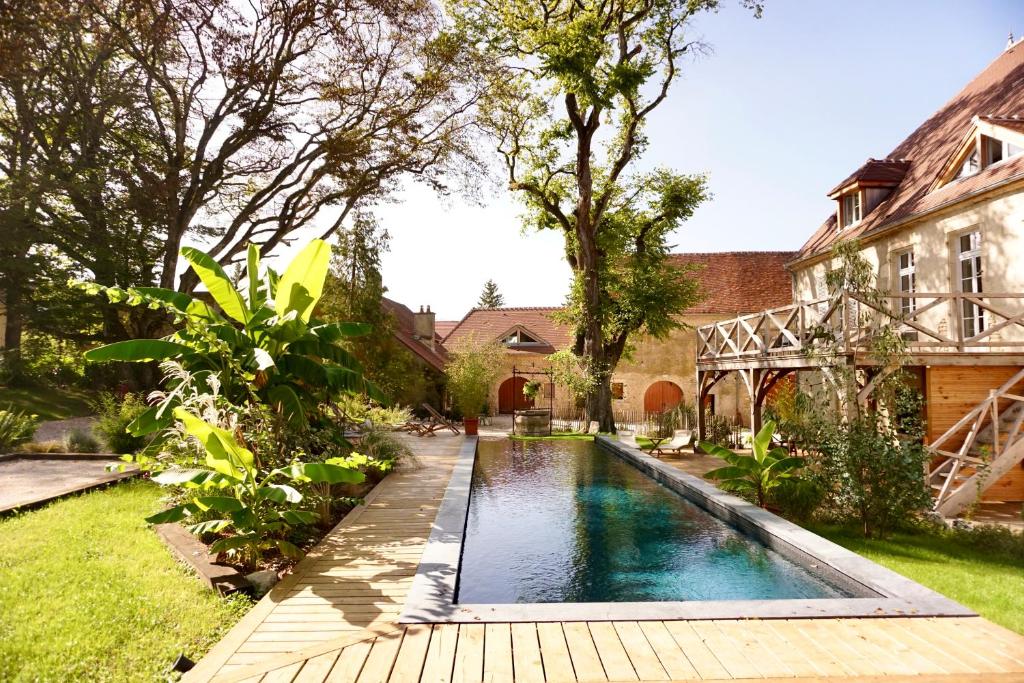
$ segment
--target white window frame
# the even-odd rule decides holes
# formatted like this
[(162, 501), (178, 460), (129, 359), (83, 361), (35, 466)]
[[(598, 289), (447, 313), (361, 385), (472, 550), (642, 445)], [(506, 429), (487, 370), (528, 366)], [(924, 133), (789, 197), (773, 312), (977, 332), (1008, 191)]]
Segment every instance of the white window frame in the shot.
[[(982, 260), (982, 235), (980, 229), (976, 228), (955, 235), (955, 275), (958, 292), (965, 294), (983, 294), (983, 286), (984, 264)], [(986, 328), (984, 310), (977, 304), (964, 300), (959, 311), (961, 330), (965, 339), (975, 336)], [(962, 246), (962, 242), (965, 237), (969, 239), (970, 248), (965, 251)], [(964, 263), (970, 263), (970, 274), (964, 277)], [(971, 289), (964, 289), (969, 282)]]
[[(903, 295), (916, 293), (916, 259), (913, 247), (897, 250), (894, 255), (895, 259), (896, 291)], [(916, 299), (912, 297), (899, 297), (899, 310), (902, 316), (911, 316), (916, 309)], [(904, 287), (904, 278), (907, 278), (908, 286)], [(906, 256), (907, 264), (903, 264)]]
[[(863, 216), (863, 203), (860, 190), (843, 194), (840, 198), (840, 205), (841, 229), (852, 227), (861, 221)], [(850, 200), (851, 210), (847, 209), (847, 200)]]

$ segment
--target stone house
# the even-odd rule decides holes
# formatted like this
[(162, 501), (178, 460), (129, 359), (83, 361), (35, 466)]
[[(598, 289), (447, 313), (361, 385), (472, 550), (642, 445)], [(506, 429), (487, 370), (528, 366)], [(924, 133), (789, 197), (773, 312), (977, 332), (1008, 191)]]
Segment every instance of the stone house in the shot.
[[(865, 341), (882, 326), (897, 330), (907, 344), (907, 366), (926, 401), (927, 439), (935, 457), (928, 477), (937, 495), (936, 510), (950, 515), (961, 511), (983, 491), (985, 500), (1024, 501), (1024, 429), (1024, 259), (1024, 41), (1013, 43), (966, 86), (886, 156), (869, 159), (827, 193), (836, 207), (789, 264), (794, 284), (794, 304), (783, 310), (738, 318), (702, 328), (697, 369), (702, 390), (739, 373), (750, 390), (753, 423), (758, 423), (765, 390), (784, 376), (820, 377), (821, 360), (808, 353), (815, 345), (814, 330), (828, 329), (841, 344), (840, 359), (856, 368), (862, 380), (861, 400), (869, 400), (874, 378), (888, 371), (865, 358)], [(828, 291), (827, 274), (838, 266), (832, 247), (851, 238), (859, 241), (861, 254), (872, 267), (875, 288), (885, 293), (882, 303), (852, 292)]]
[[(613, 406), (617, 415), (627, 419), (676, 407), (681, 401), (692, 406), (697, 401), (695, 365), (698, 326), (764, 308), (787, 304), (791, 299), (791, 278), (783, 265), (796, 255), (792, 252), (726, 252), (675, 254), (671, 259), (681, 266), (696, 266), (693, 276), (698, 280), (705, 299), (679, 316), (683, 325), (663, 340), (641, 335), (632, 341), (632, 354), (621, 361), (612, 378)], [(531, 376), (512, 378), (513, 368), (532, 373), (548, 369), (548, 355), (573, 345), (572, 329), (554, 319), (559, 307), (517, 307), (472, 310), (460, 320), (440, 323), (446, 331), (442, 344), (451, 353), (472, 336), (479, 340), (500, 342), (506, 349), (500, 378), (491, 389), (489, 405), (492, 414), (510, 413), (515, 409), (529, 407), (521, 388)], [(716, 413), (746, 424), (749, 416), (746, 394), (738, 377), (734, 383), (721, 383), (706, 399)], [(544, 385), (536, 402), (540, 407), (552, 403), (558, 412), (571, 412), (576, 408), (564, 387)]]

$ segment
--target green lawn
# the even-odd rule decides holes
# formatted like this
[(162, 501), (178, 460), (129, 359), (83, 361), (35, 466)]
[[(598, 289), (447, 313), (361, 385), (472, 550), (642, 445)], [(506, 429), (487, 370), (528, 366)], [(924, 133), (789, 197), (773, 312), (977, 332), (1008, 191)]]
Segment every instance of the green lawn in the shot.
[(594, 435), (590, 434), (575, 432), (555, 432), (550, 436), (536, 436), (512, 435), (511, 439), (527, 441), (540, 440), (594, 440)]
[(20, 388), (0, 387), (0, 409), (7, 409), (12, 405), (15, 410), (38, 415), (43, 420), (57, 420), (89, 415), (93, 412), (89, 404), (91, 393), (80, 389), (63, 389), (40, 386), (42, 387)]
[(895, 533), (883, 540), (865, 539), (852, 529), (821, 526), (813, 526), (812, 530), (841, 545), (957, 601), (993, 621), (1024, 635), (1024, 565), (1019, 558), (1005, 551), (980, 548), (953, 537), (929, 532), (909, 533)]
[(169, 665), (180, 651), (197, 661), (250, 606), (247, 598), (222, 599), (184, 571), (142, 517), (159, 509), (160, 491), (149, 482), (128, 482), (100, 491), (60, 501), (45, 508), (0, 520), (0, 681), (162, 681)]

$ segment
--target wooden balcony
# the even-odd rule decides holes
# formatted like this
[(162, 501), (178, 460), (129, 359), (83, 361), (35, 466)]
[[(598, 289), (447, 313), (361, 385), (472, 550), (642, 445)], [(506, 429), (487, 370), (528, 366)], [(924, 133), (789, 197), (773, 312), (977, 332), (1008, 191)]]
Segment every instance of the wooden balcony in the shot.
[(867, 295), (844, 291), (830, 298), (798, 303), (698, 327), (697, 370), (784, 369), (811, 368), (843, 361), (871, 366), (870, 343), (883, 327), (895, 327), (904, 339), (911, 364), (1010, 364), (1024, 362), (1024, 293), (930, 293)]

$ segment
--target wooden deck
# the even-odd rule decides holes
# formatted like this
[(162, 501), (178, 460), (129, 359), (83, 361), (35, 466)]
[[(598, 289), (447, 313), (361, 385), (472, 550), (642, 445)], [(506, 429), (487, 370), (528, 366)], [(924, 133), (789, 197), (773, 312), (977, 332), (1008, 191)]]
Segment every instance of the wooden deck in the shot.
[(780, 620), (437, 624), (401, 625), (396, 623), (462, 440), (461, 436), (414, 440), (418, 462), (388, 477), (297, 567), (296, 572), (278, 585), (183, 679), (187, 681), (338, 682), (512, 682), (748, 680), (780, 677), (807, 681), (835, 677), (870, 680), (958, 681), (963, 680), (1024, 681), (1024, 638), (980, 618), (919, 618)]

